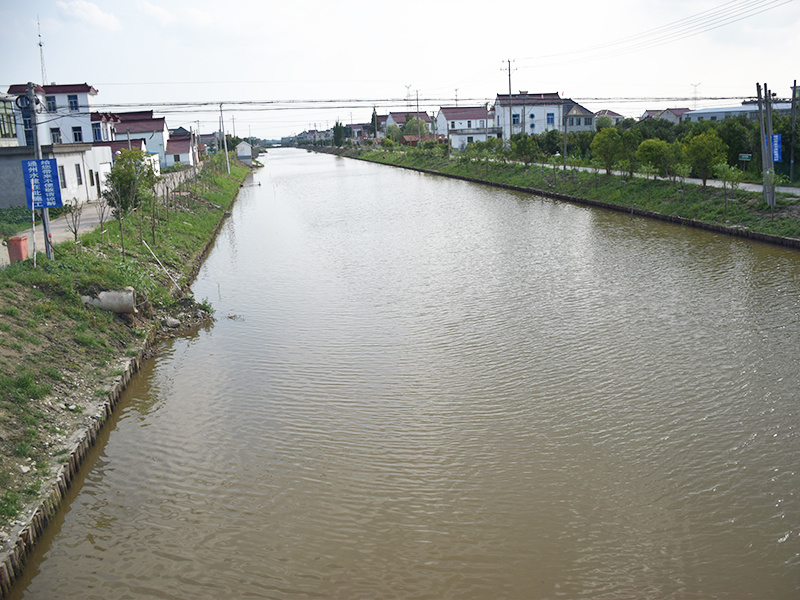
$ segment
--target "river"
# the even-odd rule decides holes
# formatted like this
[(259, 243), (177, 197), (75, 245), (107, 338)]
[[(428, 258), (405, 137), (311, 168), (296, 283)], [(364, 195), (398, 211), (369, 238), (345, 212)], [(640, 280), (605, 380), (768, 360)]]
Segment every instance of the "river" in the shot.
[(12, 596), (16, 599), (287, 598), (571, 599), (796, 598), (800, 595), (799, 411), (800, 253), (664, 223), (369, 163), (287, 149), (273, 151), (243, 190), (193, 288), (217, 308), (214, 324), (164, 345), (136, 378)]

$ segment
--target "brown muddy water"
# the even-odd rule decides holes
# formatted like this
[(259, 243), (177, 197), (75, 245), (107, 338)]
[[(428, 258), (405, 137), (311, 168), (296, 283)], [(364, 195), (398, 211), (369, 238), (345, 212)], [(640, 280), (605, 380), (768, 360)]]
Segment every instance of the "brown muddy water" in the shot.
[(794, 598), (800, 597), (799, 393), (800, 307), (800, 253), (643, 219), (377, 165), (292, 150), (274, 150), (246, 187), (194, 287), (195, 296), (216, 307), (216, 323), (164, 347), (132, 383), (111, 428), (12, 597), (29, 599), (340, 598), (577, 599)]

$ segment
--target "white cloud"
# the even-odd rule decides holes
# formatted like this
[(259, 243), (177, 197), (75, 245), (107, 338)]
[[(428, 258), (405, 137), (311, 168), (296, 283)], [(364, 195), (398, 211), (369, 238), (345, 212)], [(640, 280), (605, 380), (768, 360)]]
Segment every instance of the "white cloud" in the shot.
[(209, 27), (215, 24), (216, 17), (208, 12), (191, 7), (186, 9), (186, 14), (189, 18), (193, 26), (205, 27)]
[(145, 0), (138, 0), (137, 7), (148, 16), (154, 19), (162, 26), (166, 26), (175, 21), (176, 19), (175, 15), (167, 10), (159, 6), (151, 4)]
[(104, 12), (95, 4), (86, 0), (70, 0), (68, 1), (58, 1), (56, 4), (60, 12), (64, 14), (67, 18), (71, 18), (108, 31), (116, 31), (122, 29), (119, 19), (113, 14)]

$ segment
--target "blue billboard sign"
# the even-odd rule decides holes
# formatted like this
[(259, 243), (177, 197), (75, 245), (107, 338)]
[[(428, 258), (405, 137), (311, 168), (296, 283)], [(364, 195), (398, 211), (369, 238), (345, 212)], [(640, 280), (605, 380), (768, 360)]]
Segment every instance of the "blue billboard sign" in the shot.
[(773, 134), (772, 137), (772, 142), (771, 146), (772, 150), (773, 162), (777, 163), (782, 161), (782, 134)]
[(58, 177), (58, 172), (56, 159), (21, 160), (25, 185), (28, 209), (36, 209), (53, 208), (62, 206), (61, 190)]

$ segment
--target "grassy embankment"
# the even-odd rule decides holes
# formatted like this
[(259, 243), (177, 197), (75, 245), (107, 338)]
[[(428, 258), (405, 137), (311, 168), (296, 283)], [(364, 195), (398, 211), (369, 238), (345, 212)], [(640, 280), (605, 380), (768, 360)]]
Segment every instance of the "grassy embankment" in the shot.
[[(182, 287), (189, 284), (194, 268), (250, 169), (238, 162), (231, 164), (231, 175), (227, 175), (220, 164), (206, 166), (196, 186), (190, 180), (167, 204), (162, 199), (123, 219), (125, 255), (121, 251), (119, 226), (115, 218), (106, 223), (106, 236), (97, 231), (82, 236), (82, 251), (76, 254), (71, 243), (56, 245), (56, 259), (50, 262), (40, 252), (35, 269), (30, 258), (0, 270), (0, 534), (26, 504), (36, 498), (43, 483), (72, 450), (65, 445), (71, 433), (85, 425), (95, 404), (103, 399), (122, 373), (119, 367), (127, 357), (138, 355), (146, 340), (159, 328), (161, 316), (188, 309), (193, 303), (180, 297), (172, 278)], [(124, 318), (82, 303), (80, 296), (107, 290), (117, 290), (132, 285), (138, 301), (146, 300), (137, 318)], [(142, 242), (142, 238), (154, 251), (170, 275), (166, 275)]]
[(348, 151), (343, 154), (379, 163), (437, 171), (445, 174), (473, 178), (485, 181), (529, 188), (612, 204), (627, 208), (633, 206), (638, 209), (731, 227), (739, 227), (781, 237), (800, 238), (800, 196), (778, 194), (777, 207), (773, 213), (765, 203), (761, 194), (738, 189), (734, 191), (666, 180), (638, 177), (630, 179), (615, 175), (607, 175), (602, 171), (563, 170), (545, 165), (526, 165), (483, 160), (469, 161), (460, 156), (448, 159), (436, 151), (417, 150), (388, 152), (381, 150), (363, 151)]

